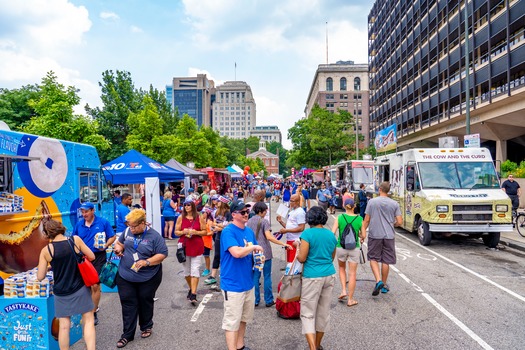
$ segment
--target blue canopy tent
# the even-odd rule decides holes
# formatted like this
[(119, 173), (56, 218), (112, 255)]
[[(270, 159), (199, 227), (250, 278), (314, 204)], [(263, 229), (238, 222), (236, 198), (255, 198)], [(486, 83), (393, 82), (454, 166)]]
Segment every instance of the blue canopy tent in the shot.
[(140, 184), (145, 182), (145, 178), (154, 177), (158, 178), (160, 182), (179, 181), (183, 181), (185, 176), (183, 172), (173, 169), (142, 154), (135, 150), (131, 150), (123, 155), (103, 165), (103, 171), (107, 181), (111, 181), (112, 185), (127, 184)]
[(228, 166), (227, 169), (230, 174), (232, 178), (242, 178), (243, 175), (242, 172), (238, 172), (236, 169), (231, 166)]

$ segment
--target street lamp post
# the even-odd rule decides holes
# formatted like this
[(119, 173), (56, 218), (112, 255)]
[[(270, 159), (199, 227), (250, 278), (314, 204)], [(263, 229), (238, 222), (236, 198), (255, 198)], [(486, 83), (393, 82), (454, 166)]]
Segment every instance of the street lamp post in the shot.
[(358, 125), (357, 118), (354, 124), (356, 133), (356, 146), (355, 144), (356, 152), (356, 160), (360, 159), (359, 158), (358, 141), (359, 137), (358, 130)]
[(470, 65), (469, 58), (469, 44), (468, 40), (469, 36), (468, 29), (468, 5), (467, 0), (465, 0), (464, 10), (465, 22), (465, 26), (464, 24), (465, 30), (465, 77), (466, 99), (466, 121), (465, 119), (466, 127), (466, 134), (470, 136), (470, 98), (469, 65)]

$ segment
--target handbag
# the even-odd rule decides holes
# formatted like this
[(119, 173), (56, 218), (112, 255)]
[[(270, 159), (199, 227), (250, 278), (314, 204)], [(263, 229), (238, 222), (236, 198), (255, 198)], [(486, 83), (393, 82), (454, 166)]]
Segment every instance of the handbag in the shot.
[(186, 256), (185, 247), (181, 242), (180, 245), (177, 249), (176, 254), (177, 259), (179, 263), (182, 263), (186, 262)]
[(118, 270), (118, 265), (114, 263), (111, 259), (113, 255), (113, 251), (112, 251), (108, 259), (101, 269), (100, 278), (100, 282), (110, 288), (114, 288), (116, 285), (116, 277)]
[(85, 258), (85, 255), (81, 253), (76, 253), (76, 252), (73, 246), (80, 250), (73, 241), (72, 245), (70, 238), (67, 238), (68, 242), (70, 246), (77, 261), (77, 265), (85, 285), (88, 287), (90, 287), (96, 284), (100, 283), (99, 276), (96, 270), (91, 262)]
[(301, 296), (302, 280), (302, 273), (296, 274), (292, 274), (295, 269), (295, 265), (297, 262), (297, 256), (287, 274), (283, 275), (281, 279), (281, 287), (278, 293), (277, 299), (278, 299), (285, 303), (297, 301), (300, 301)]

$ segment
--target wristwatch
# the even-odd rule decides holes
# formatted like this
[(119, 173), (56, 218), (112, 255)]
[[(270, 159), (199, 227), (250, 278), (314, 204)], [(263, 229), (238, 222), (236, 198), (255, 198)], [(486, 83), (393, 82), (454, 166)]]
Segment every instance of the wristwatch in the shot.
[(151, 264), (149, 260), (146, 259), (146, 266), (150, 266), (150, 264)]

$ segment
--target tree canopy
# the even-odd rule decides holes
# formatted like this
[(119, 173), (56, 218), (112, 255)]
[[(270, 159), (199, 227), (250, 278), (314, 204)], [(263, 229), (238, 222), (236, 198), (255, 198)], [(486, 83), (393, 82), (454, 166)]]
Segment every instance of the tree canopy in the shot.
[(65, 140), (89, 144), (95, 146), (99, 152), (109, 149), (110, 144), (103, 136), (98, 134), (98, 124), (85, 116), (73, 114), (73, 107), (79, 104), (80, 99), (77, 94), (78, 90), (72, 86), (66, 87), (58, 82), (55, 73), (50, 70), (42, 80), (40, 87), (41, 91), (37, 98), (28, 100), (28, 105), (34, 110), (35, 114), (29, 121), (21, 126), (21, 130), (28, 133), (50, 137)]

